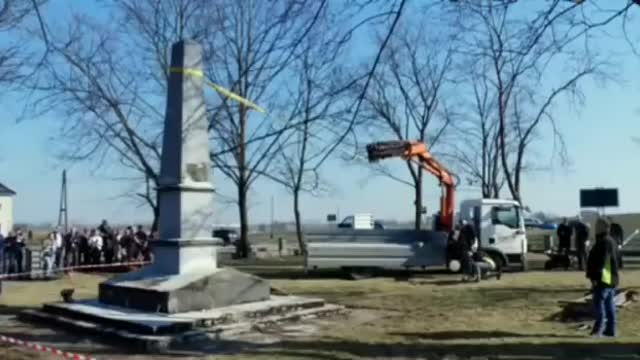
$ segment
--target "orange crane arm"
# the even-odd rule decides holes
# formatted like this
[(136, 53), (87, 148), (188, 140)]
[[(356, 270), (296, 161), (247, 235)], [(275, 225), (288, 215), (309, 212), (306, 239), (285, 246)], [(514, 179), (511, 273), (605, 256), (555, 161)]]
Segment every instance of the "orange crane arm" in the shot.
[(455, 203), (455, 180), (453, 174), (435, 159), (429, 151), (427, 145), (421, 142), (413, 141), (386, 141), (368, 144), (367, 147), (368, 158), (369, 162), (374, 162), (391, 157), (399, 157), (407, 161), (417, 161), (428, 172), (438, 178), (443, 188), (443, 192), (440, 203), (440, 224), (445, 231), (452, 231), (453, 227)]

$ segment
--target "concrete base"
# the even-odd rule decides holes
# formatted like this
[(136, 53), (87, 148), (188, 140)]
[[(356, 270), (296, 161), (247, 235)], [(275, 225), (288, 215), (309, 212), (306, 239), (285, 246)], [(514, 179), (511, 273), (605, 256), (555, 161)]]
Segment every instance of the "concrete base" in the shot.
[(99, 285), (99, 301), (108, 305), (113, 305), (155, 313), (166, 313), (170, 314), (201, 310), (266, 300), (270, 298), (270, 286), (269, 281), (256, 276), (240, 272), (230, 268), (223, 268), (206, 271), (197, 271), (176, 275), (148, 277), (143, 274), (131, 273), (110, 281), (104, 282)]
[(176, 313), (201, 310), (266, 300), (270, 298), (270, 286), (269, 281), (250, 274), (240, 272), (230, 268), (217, 268), (217, 249), (221, 243), (221, 239), (199, 239), (197, 240), (166, 240), (153, 242), (154, 260), (153, 264), (138, 271), (124, 274), (99, 284), (99, 301), (107, 305), (113, 305), (155, 313)]
[(345, 312), (345, 307), (327, 304), (321, 299), (286, 296), (272, 296), (269, 300), (259, 302), (177, 314), (151, 314), (122, 307), (105, 305), (95, 300), (80, 301), (73, 303), (59, 303), (47, 304), (40, 310), (24, 310), (19, 316), (22, 320), (53, 325), (68, 330), (96, 336), (102, 341), (111, 342), (149, 352), (163, 351), (173, 347), (205, 340), (210, 342), (226, 337), (231, 337), (250, 332), (259, 327), (333, 315)]

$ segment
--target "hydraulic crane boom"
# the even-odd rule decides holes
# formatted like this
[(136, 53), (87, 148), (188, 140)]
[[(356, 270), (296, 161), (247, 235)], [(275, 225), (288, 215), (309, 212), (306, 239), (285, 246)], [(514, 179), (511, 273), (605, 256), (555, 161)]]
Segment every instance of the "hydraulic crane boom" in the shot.
[(415, 141), (385, 141), (368, 144), (366, 147), (369, 162), (376, 162), (382, 159), (393, 157), (400, 157), (405, 160), (410, 161), (416, 161), (427, 171), (438, 178), (443, 188), (443, 192), (440, 202), (440, 224), (444, 230), (449, 232), (453, 230), (454, 213), (455, 205), (455, 182), (453, 174), (437, 161), (428, 150), (427, 145), (423, 143)]

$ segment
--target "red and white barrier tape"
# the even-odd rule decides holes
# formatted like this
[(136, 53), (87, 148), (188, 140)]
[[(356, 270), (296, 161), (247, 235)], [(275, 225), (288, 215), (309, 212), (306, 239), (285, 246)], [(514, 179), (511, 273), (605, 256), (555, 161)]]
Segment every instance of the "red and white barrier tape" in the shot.
[(11, 278), (20, 277), (28, 275), (41, 274), (54, 273), (86, 269), (109, 268), (113, 267), (126, 266), (143, 265), (150, 264), (152, 261), (137, 261), (133, 262), (126, 262), (105, 264), (85, 265), (74, 266), (70, 267), (54, 268), (50, 270), (42, 270), (26, 272), (9, 274), (0, 275), (0, 280), (3, 280)]
[(58, 356), (73, 360), (97, 360), (94, 358), (89, 356), (63, 351), (59, 349), (41, 345), (36, 343), (29, 342), (2, 335), (0, 335), (0, 341), (14, 345), (28, 348), (37, 351), (51, 353)]

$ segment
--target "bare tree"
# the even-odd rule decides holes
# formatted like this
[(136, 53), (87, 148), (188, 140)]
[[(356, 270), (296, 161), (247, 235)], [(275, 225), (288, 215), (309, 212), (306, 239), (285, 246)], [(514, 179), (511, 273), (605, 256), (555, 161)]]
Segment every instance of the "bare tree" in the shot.
[[(453, 116), (446, 96), (452, 88), (453, 82), (450, 76), (453, 68), (453, 51), (451, 38), (438, 40), (436, 36), (425, 38), (421, 27), (403, 26), (392, 36), (391, 41), (381, 60), (380, 68), (373, 76), (372, 84), (365, 97), (363, 124), (368, 133), (368, 137), (374, 141), (394, 139), (401, 140), (415, 140), (427, 143), (432, 152), (438, 148)], [(383, 165), (377, 168), (380, 173), (411, 187), (414, 191), (415, 198), (414, 227), (420, 230), (423, 211), (423, 168), (409, 160), (406, 165), (410, 176), (409, 180), (390, 171)]]
[(239, 2), (230, 0), (220, 2), (218, 8), (220, 22), (214, 26), (219, 37), (209, 39), (209, 48), (213, 50), (209, 58), (207, 72), (213, 82), (225, 86), (237, 95), (251, 100), (270, 110), (266, 117), (261, 115), (254, 116), (245, 104), (225, 101), (222, 105), (214, 109), (210, 124), (214, 145), (235, 149), (230, 152), (211, 155), (214, 167), (226, 176), (235, 185), (241, 227), (239, 253), (240, 257), (247, 257), (250, 251), (248, 236), (249, 215), (247, 203), (251, 187), (261, 175), (269, 173), (285, 132), (280, 130), (290, 124), (276, 122), (272, 114), (277, 113), (286, 101), (280, 93), (288, 80), (290, 65), (295, 58), (302, 42), (327, 7), (327, 1), (247, 1)]
[(469, 82), (473, 93), (468, 97), (472, 99), (467, 106), (469, 108), (453, 127), (459, 139), (453, 143), (454, 149), (453, 156), (456, 161), (456, 167), (460, 173), (465, 175), (468, 185), (479, 185), (482, 193), (483, 198), (498, 198), (505, 182), (500, 161), (500, 145), (498, 133), (498, 123), (496, 113), (496, 102), (484, 71), (472, 72)]
[(73, 162), (83, 161), (92, 163), (100, 176), (107, 176), (112, 171), (123, 175), (114, 178), (133, 183), (133, 194), (153, 211), (153, 229), (157, 228), (159, 211), (155, 189), (158, 185), (161, 139), (164, 115), (161, 110), (166, 97), (168, 52), (172, 43), (184, 37), (196, 37), (207, 32), (196, 26), (205, 22), (196, 16), (207, 16), (203, 0), (160, 2), (150, 0), (138, 1), (120, 0), (103, 9), (113, 15), (104, 23), (81, 13), (73, 15), (66, 30), (57, 28), (35, 35), (47, 49), (47, 55), (43, 60), (32, 64), (34, 75), (23, 84), (32, 94), (26, 105), (26, 116), (54, 115), (59, 118), (60, 132), (54, 139), (58, 155), (62, 160)]
[[(556, 140), (558, 154), (563, 155), (565, 150), (562, 135), (557, 129), (553, 107), (563, 95), (575, 100), (581, 100), (579, 85), (583, 79), (596, 76), (603, 78), (606, 63), (600, 59), (597, 52), (584, 41), (596, 28), (607, 25), (626, 11), (632, 3), (612, 14), (607, 14), (597, 19), (577, 10), (581, 5), (558, 0), (538, 4), (533, 10), (521, 3), (502, 1), (477, 2), (473, 1), (459, 1), (455, 9), (460, 12), (456, 23), (465, 35), (461, 37), (461, 51), (470, 57), (470, 61), (482, 64), (490, 69), (489, 78), (491, 95), (495, 100), (500, 163), (508, 189), (515, 200), (522, 200), (521, 187), (523, 170), (527, 167), (526, 156), (535, 137), (546, 123), (552, 130), (551, 136)], [(549, 72), (550, 67), (563, 65), (563, 78)], [(511, 137), (515, 141), (513, 150), (508, 144)]]
[(284, 186), (293, 198), (293, 210), (296, 227), (296, 235), (301, 253), (305, 254), (306, 248), (303, 235), (300, 197), (303, 192), (318, 195), (326, 192), (326, 183), (322, 179), (320, 173), (321, 161), (325, 153), (336, 141), (337, 133), (335, 129), (346, 112), (345, 102), (340, 100), (351, 85), (348, 78), (340, 70), (338, 51), (334, 48), (339, 45), (334, 40), (335, 31), (331, 30), (334, 24), (325, 18), (322, 26), (304, 40), (300, 55), (296, 60), (293, 67), (298, 81), (290, 90), (291, 103), (288, 107), (289, 114), (285, 123), (300, 123), (280, 140), (280, 147), (273, 170), (267, 177)]
[(40, 9), (47, 0), (43, 0), (19, 1), (5, 0), (0, 3), (0, 34), (6, 35), (10, 40), (5, 42), (0, 49), (0, 82), (3, 86), (12, 85), (25, 76), (23, 72), (23, 64), (26, 58), (30, 56), (25, 50), (24, 44), (18, 44), (17, 29), (23, 28), (27, 19), (34, 16), (37, 18), (42, 34), (45, 34), (44, 25), (41, 20)]

